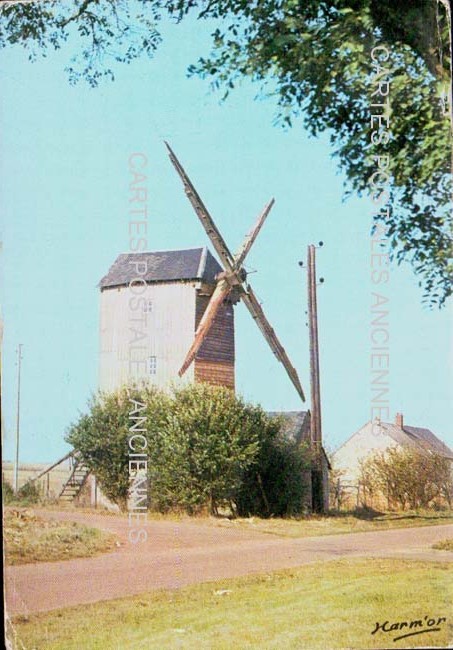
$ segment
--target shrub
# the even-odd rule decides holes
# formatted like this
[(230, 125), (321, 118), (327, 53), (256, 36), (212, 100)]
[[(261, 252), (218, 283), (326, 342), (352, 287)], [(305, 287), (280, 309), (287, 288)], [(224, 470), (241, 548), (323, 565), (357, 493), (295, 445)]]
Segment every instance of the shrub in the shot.
[(131, 493), (131, 482), (128, 469), (129, 455), (128, 442), (131, 424), (131, 413), (135, 413), (146, 440), (146, 451), (148, 463), (149, 507), (160, 511), (181, 510), (191, 514), (207, 509), (215, 515), (222, 508), (254, 514), (286, 514), (301, 511), (303, 492), (302, 470), (306, 465), (306, 453), (279, 437), (280, 423), (268, 417), (261, 407), (246, 403), (229, 389), (201, 384), (196, 384), (174, 389), (169, 395), (156, 388), (127, 387), (113, 394), (100, 394), (91, 400), (89, 413), (82, 416), (69, 430), (66, 438), (81, 454), (88, 467), (94, 471), (105, 494), (124, 510)]
[(3, 501), (5, 505), (14, 504), (27, 506), (38, 503), (41, 499), (39, 487), (34, 481), (28, 480), (18, 491), (16, 495), (11, 485), (7, 480), (3, 479), (2, 482), (2, 491)]
[(261, 408), (247, 404), (229, 389), (201, 384), (194, 385), (174, 390), (172, 403), (166, 424), (159, 437), (158, 445), (151, 447), (150, 477), (154, 502), (160, 510), (173, 509), (183, 509), (191, 513), (208, 507), (211, 513), (217, 514), (219, 507), (230, 507), (242, 480), (244, 473), (253, 462), (258, 452), (260, 431), (266, 427), (267, 419)]
[(419, 449), (406, 447), (404, 448), (392, 447), (382, 452), (376, 452), (361, 463), (361, 471), (360, 482), (364, 487), (365, 493), (372, 496), (380, 493), (386, 497), (390, 506), (404, 509), (408, 507), (412, 509), (427, 507), (436, 499), (442, 498), (450, 502), (452, 491), (451, 461), (439, 454), (430, 450)]
[(273, 418), (265, 429), (261, 431), (259, 452), (254, 462), (247, 471), (236, 496), (237, 511), (240, 516), (257, 515), (263, 517), (296, 515), (303, 512), (307, 488), (306, 482), (307, 474), (311, 467), (311, 454), (309, 448), (305, 445), (300, 445), (284, 437), (281, 432), (281, 420)]
[(14, 499), (14, 493), (13, 489), (11, 485), (7, 480), (3, 478), (2, 481), (2, 486), (3, 504), (7, 504), (11, 503)]
[(41, 495), (39, 485), (35, 481), (29, 480), (21, 487), (19, 489), (17, 493), (17, 499), (25, 505), (34, 504), (38, 503), (41, 499)]
[(132, 435), (131, 427), (136, 426), (136, 430), (142, 428), (141, 418), (143, 417), (146, 430), (145, 435), (149, 446), (157, 444), (160, 433), (164, 428), (169, 410), (170, 398), (161, 391), (152, 387), (140, 387), (133, 386), (124, 388), (114, 393), (100, 393), (92, 398), (89, 403), (89, 413), (81, 416), (78, 422), (72, 425), (66, 435), (66, 439), (76, 450), (80, 452), (87, 467), (94, 472), (105, 495), (125, 511), (130, 487), (129, 464), (129, 439)]

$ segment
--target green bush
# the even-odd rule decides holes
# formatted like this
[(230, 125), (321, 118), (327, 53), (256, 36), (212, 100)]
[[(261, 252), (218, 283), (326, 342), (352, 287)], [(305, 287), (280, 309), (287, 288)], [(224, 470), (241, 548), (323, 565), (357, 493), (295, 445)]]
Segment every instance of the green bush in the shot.
[(453, 483), (450, 460), (439, 453), (428, 450), (409, 447), (391, 447), (384, 451), (377, 451), (361, 462), (360, 469), (360, 482), (364, 489), (367, 496), (383, 495), (387, 500), (390, 507), (403, 510), (408, 508), (413, 510), (432, 506), (436, 501), (447, 503), (451, 507), (453, 491)]
[(81, 454), (88, 468), (94, 472), (105, 495), (122, 509), (126, 509), (130, 485), (129, 468), (129, 450), (128, 443), (131, 435), (130, 428), (136, 423), (136, 429), (142, 428), (140, 418), (144, 418), (148, 448), (157, 446), (159, 440), (160, 432), (164, 430), (171, 403), (170, 398), (161, 391), (152, 387), (126, 387), (114, 393), (100, 393), (89, 401), (89, 413), (81, 416), (78, 422), (71, 426), (65, 438)]
[(220, 507), (231, 507), (247, 469), (254, 461), (258, 453), (260, 441), (260, 432), (268, 426), (265, 412), (259, 407), (246, 404), (229, 389), (202, 384), (196, 384), (174, 390), (172, 403), (166, 425), (159, 438), (159, 443), (152, 448), (151, 469), (150, 476), (154, 503), (159, 510), (182, 509), (192, 513), (207, 508), (215, 515)]
[(39, 485), (34, 481), (28, 480), (23, 486), (19, 488), (17, 495), (19, 501), (25, 505), (29, 505), (38, 503), (41, 499), (41, 495)]
[(18, 491), (16, 495), (11, 485), (7, 480), (3, 479), (2, 482), (2, 491), (3, 503), (7, 505), (12, 504), (27, 506), (38, 503), (40, 502), (41, 498), (39, 487), (34, 481), (27, 481)]
[(257, 515), (261, 517), (297, 515), (303, 513), (307, 491), (307, 474), (311, 468), (311, 453), (307, 445), (300, 445), (284, 437), (281, 433), (281, 421), (274, 418), (267, 429), (262, 431), (259, 453), (254, 462), (245, 475), (236, 497), (237, 512), (241, 516)]
[(3, 478), (2, 481), (2, 494), (3, 504), (7, 504), (11, 503), (14, 499), (14, 493), (13, 489), (11, 485), (7, 480)]
[(269, 418), (260, 406), (248, 404), (228, 389), (201, 384), (174, 388), (170, 395), (156, 388), (127, 387), (113, 394), (100, 394), (91, 400), (89, 412), (70, 428), (66, 438), (81, 454), (88, 467), (94, 472), (105, 494), (122, 508), (126, 509), (131, 493), (131, 480), (128, 466), (131, 413), (136, 416), (138, 428), (144, 429), (148, 467), (148, 507), (161, 512), (176, 510), (192, 514), (206, 510), (216, 515), (221, 509), (250, 514), (279, 515), (301, 512), (304, 490), (302, 474), (308, 463), (306, 450), (297, 447), (279, 435), (281, 423), (274, 418)]

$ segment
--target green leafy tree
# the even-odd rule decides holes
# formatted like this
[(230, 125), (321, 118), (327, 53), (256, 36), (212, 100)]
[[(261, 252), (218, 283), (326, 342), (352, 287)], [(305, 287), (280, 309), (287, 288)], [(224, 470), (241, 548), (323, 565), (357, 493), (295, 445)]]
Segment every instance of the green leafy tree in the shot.
[(414, 509), (428, 507), (434, 500), (442, 498), (450, 504), (452, 491), (452, 472), (451, 461), (443, 456), (430, 450), (420, 450), (409, 447), (392, 447), (384, 451), (376, 452), (362, 462), (360, 482), (370, 496), (381, 494), (387, 498), (390, 505), (394, 507)]
[[(389, 155), (389, 210), (376, 214), (376, 226), (385, 229), (393, 259), (409, 261), (418, 275), (426, 301), (442, 305), (452, 292), (451, 167), (451, 42), (449, 38), (450, 14), (449, 3), (444, 0), (272, 0), (136, 0), (74, 0), (70, 3), (50, 0), (6, 6), (0, 16), (0, 46), (20, 44), (29, 50), (31, 59), (51, 48), (59, 49), (75, 31), (81, 43), (79, 55), (67, 66), (73, 84), (82, 77), (95, 87), (103, 77), (113, 78), (112, 61), (128, 63), (142, 54), (152, 56), (161, 41), (158, 26), (163, 14), (181, 22), (188, 14), (209, 20), (212, 27), (212, 53), (189, 66), (189, 72), (211, 80), (213, 88), (222, 90), (225, 98), (242, 78), (250, 78), (261, 86), (261, 94), (275, 98), (278, 107), (277, 120), (288, 126), (299, 116), (313, 137), (325, 131), (330, 135), (333, 153), (346, 176), (348, 191), (368, 192), (370, 177), (375, 170), (375, 155)], [(375, 71), (370, 52), (378, 44), (388, 47), (389, 56), (380, 72), (390, 78), (390, 140), (384, 147), (370, 144), (370, 107)]]

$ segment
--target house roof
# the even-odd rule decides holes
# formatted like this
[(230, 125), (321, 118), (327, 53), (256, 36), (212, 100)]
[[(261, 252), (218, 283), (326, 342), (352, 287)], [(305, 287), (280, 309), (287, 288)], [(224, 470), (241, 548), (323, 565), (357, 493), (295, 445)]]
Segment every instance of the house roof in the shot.
[(405, 425), (401, 428), (394, 424), (381, 422), (380, 427), (396, 442), (401, 445), (408, 445), (419, 448), (426, 449), (436, 452), (448, 458), (453, 459), (453, 451), (444, 443), (430, 430), (426, 428), (416, 427)]
[[(391, 438), (398, 444), (402, 446), (410, 446), (421, 449), (429, 449), (453, 460), (453, 451), (430, 430), (425, 428), (409, 426), (404, 424), (402, 428), (394, 423), (388, 423), (380, 421), (379, 426), (383, 432)], [(351, 442), (354, 438), (357, 435), (373, 422), (370, 421), (362, 427), (346, 440), (336, 451), (336, 453), (347, 444)]]
[[(305, 442), (311, 443), (311, 435), (310, 424), (311, 416), (310, 411), (271, 411), (266, 414), (271, 417), (281, 417), (283, 420), (283, 425), (281, 431), (284, 436), (289, 440), (298, 444)], [(323, 446), (322, 445), (321, 449), (328, 468), (331, 469), (331, 464)]]
[[(206, 247), (190, 249), (166, 251), (131, 253), (120, 254), (110, 268), (107, 274), (100, 280), (99, 287), (103, 289), (128, 285), (130, 281), (137, 277), (141, 277), (148, 283), (191, 281), (202, 281), (208, 284), (215, 284), (215, 276), (222, 271), (221, 266)], [(146, 263), (147, 272), (142, 275), (138, 274), (136, 263)]]
[(273, 418), (281, 417), (283, 420), (283, 425), (281, 430), (285, 437), (292, 441), (300, 443), (305, 440), (310, 440), (310, 415), (309, 411), (272, 411), (267, 413), (267, 415)]

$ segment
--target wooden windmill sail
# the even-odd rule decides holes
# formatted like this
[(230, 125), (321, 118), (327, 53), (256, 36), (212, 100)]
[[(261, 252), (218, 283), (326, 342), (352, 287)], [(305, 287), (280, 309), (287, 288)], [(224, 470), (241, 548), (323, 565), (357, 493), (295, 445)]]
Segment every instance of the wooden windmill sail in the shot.
[(304, 402), (305, 396), (298, 375), (265, 315), (260, 304), (247, 280), (247, 273), (242, 266), (262, 226), (274, 203), (273, 198), (264, 208), (236, 255), (232, 254), (185, 171), (169, 145), (165, 143), (168, 149), (170, 158), (183, 183), (186, 194), (214, 247), (225, 270), (216, 277), (217, 284), (195, 333), (195, 338), (179, 371), (179, 376), (183, 375), (193, 361), (209, 330), (221, 305), (233, 290), (245, 304), (277, 359), (282, 363), (291, 381)]

